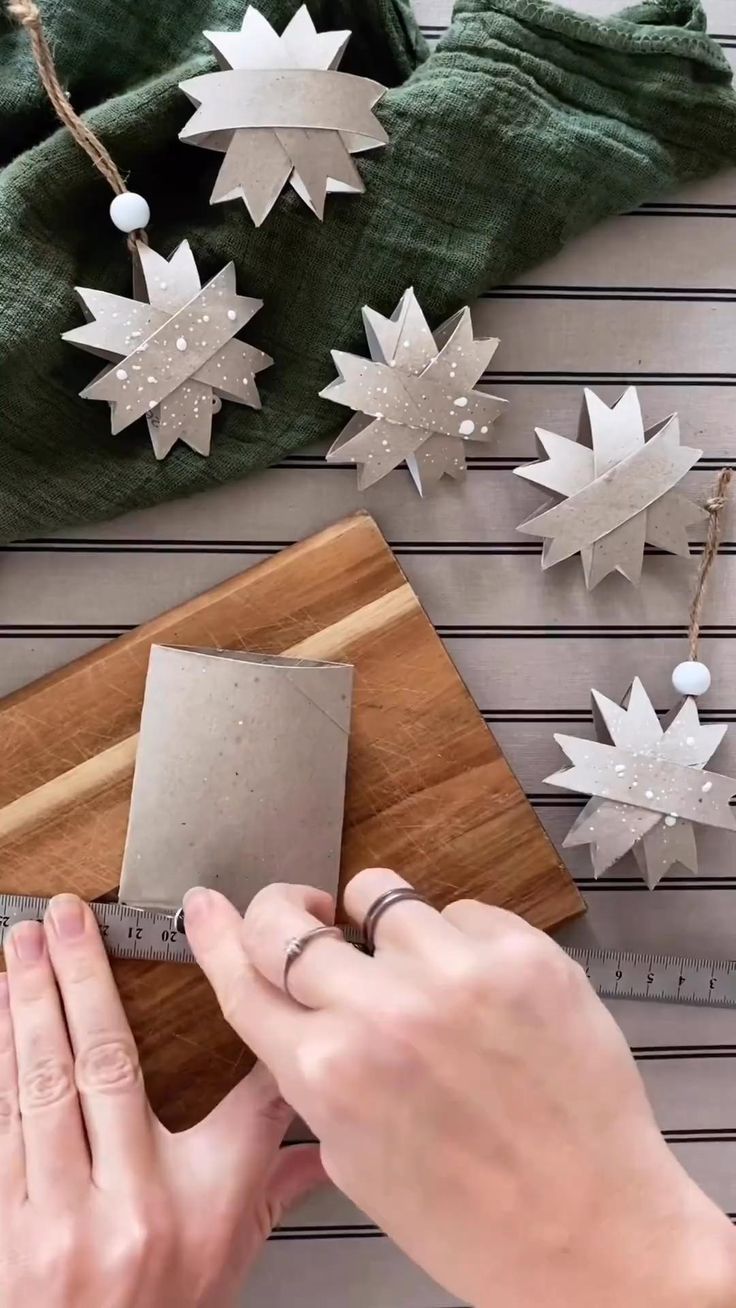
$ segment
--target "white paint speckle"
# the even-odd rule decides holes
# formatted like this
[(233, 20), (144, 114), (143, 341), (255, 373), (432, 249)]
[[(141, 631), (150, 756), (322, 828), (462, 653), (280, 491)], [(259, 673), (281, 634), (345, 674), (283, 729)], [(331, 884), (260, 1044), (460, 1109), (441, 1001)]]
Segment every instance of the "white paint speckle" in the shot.
[(461, 436), (470, 436), (475, 430), (475, 424), (472, 420), (466, 419), (459, 425), (459, 432)]
[(118, 380), (123, 381), (127, 380), (128, 376), (127, 371), (123, 368), (118, 368), (115, 375)]
[(676, 818), (671, 815), (667, 815), (664, 820), (666, 827), (673, 827), (676, 823)]
[(157, 380), (153, 375), (149, 375), (147, 378), (147, 382), (150, 384), (155, 384)]
[(706, 781), (701, 788), (703, 793), (708, 793), (712, 788), (713, 783), (710, 781)]
[(654, 793), (652, 790), (649, 790), (645, 791), (645, 796), (648, 800), (652, 800), (654, 797)]
[(183, 352), (187, 350), (188, 344), (185, 337), (181, 336), (176, 339), (176, 347), (178, 351)]
[(234, 321), (237, 316), (235, 309), (229, 309), (227, 312), (227, 317), (230, 321)]
[(453, 402), (455, 406), (463, 408), (467, 406), (468, 400), (466, 396), (461, 396), (456, 398)]

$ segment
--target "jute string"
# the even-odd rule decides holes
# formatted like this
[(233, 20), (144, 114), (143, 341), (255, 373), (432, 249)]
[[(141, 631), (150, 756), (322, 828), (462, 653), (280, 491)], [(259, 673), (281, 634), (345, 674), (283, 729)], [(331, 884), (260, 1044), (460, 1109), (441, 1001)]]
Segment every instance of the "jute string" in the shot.
[[(33, 55), (40, 78), (50, 101), (58, 117), (90, 159), (95, 167), (107, 181), (116, 194), (125, 194), (128, 188), (116, 164), (103, 144), (93, 131), (74, 110), (59, 80), (51, 50), (44, 32), (40, 12), (34, 0), (8, 0), (7, 13), (28, 32)], [(127, 241), (131, 254), (135, 252), (136, 241), (148, 242), (144, 229), (128, 234)]]
[(723, 526), (723, 512), (728, 501), (733, 472), (731, 469), (723, 469), (719, 474), (712, 496), (706, 501), (704, 506), (709, 515), (709, 520), (705, 544), (699, 568), (695, 591), (690, 610), (688, 659), (697, 661), (699, 652), (701, 618), (708, 580), (711, 569), (717, 555)]

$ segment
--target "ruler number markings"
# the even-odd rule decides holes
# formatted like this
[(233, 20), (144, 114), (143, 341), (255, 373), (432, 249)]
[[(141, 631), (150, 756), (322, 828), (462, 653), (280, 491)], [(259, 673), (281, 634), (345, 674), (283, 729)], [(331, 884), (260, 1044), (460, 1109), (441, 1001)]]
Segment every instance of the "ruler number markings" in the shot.
[[(623, 998), (736, 1008), (736, 960), (692, 959), (593, 946), (573, 947), (565, 950), (583, 969), (595, 991), (604, 998)], [(90, 904), (110, 956), (147, 961), (193, 963), (193, 958), (179, 920), (164, 912), (143, 911), (116, 903)], [(20, 920), (43, 920), (48, 900), (38, 897), (0, 894), (0, 949), (9, 929)], [(360, 933), (354, 928), (347, 928), (346, 938), (356, 944)]]

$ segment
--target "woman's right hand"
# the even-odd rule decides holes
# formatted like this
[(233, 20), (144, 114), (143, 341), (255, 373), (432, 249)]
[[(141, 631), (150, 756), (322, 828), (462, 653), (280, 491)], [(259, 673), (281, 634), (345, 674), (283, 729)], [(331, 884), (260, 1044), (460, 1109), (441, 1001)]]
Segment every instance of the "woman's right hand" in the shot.
[[(333, 1181), (446, 1289), (481, 1308), (632, 1308), (732, 1308), (736, 1300), (736, 1237), (729, 1223), (688, 1177), (661, 1138), (626, 1042), (578, 967), (549, 939), (509, 913), (470, 902), (455, 903), (440, 914), (417, 900), (397, 903), (380, 919), (375, 957), (368, 958), (333, 936), (314, 939), (289, 971), (289, 996), (282, 987), (287, 944), (333, 918), (334, 906), (326, 894), (305, 888), (272, 885), (258, 895), (243, 918), (216, 892), (196, 889), (184, 901), (189, 940), (231, 1024), (274, 1073), (281, 1091), (321, 1140), (323, 1164)], [(346, 889), (346, 908), (358, 924), (381, 893), (406, 884), (392, 872), (374, 869), (360, 874)]]

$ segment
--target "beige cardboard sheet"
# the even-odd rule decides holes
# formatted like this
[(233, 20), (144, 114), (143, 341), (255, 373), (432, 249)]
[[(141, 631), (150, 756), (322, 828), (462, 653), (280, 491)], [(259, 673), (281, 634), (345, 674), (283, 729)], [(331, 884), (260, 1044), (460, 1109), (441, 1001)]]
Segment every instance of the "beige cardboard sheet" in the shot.
[[(735, 464), (736, 302), (736, 195), (736, 170), (609, 223), (589, 234), (513, 286), (484, 297), (474, 309), (477, 330), (502, 341), (491, 365), (492, 391), (510, 402), (497, 426), (498, 444), (472, 461), (464, 484), (447, 483), (422, 501), (406, 472), (395, 472), (360, 497), (354, 467), (329, 466), (312, 451), (237, 486), (0, 554), (0, 688), (8, 691), (364, 504), (375, 515), (559, 847), (584, 800), (542, 785), (563, 760), (552, 735), (593, 736), (590, 689), (619, 699), (638, 673), (659, 709), (671, 706), (670, 671), (682, 656), (687, 607), (702, 536), (694, 530), (692, 561), (647, 553), (640, 587), (613, 576), (588, 593), (577, 557), (541, 573), (540, 542), (516, 533), (515, 526), (539, 510), (541, 491), (510, 475), (511, 466), (535, 456), (534, 426), (574, 433), (584, 383), (611, 404), (630, 382), (638, 385), (648, 426), (677, 409), (684, 443), (704, 449), (703, 458), (682, 483), (685, 493), (701, 499), (724, 460)], [(736, 1214), (736, 1013), (619, 1002), (611, 1006), (638, 1058), (662, 1129), (686, 1167), (726, 1211)], [(248, 1308), (448, 1308), (453, 1301), (419, 1273), (346, 1202), (327, 1190), (286, 1220), (286, 1229), (270, 1242), (248, 1294)], [(587, 848), (563, 851), (590, 904), (587, 920), (571, 930), (574, 938), (614, 946), (736, 958), (736, 854), (733, 833), (711, 829), (698, 832), (700, 877), (670, 876), (651, 894), (629, 860), (593, 884)], [(703, 656), (713, 672), (713, 689), (701, 704), (704, 722), (736, 721), (736, 510), (730, 510), (706, 615)], [(705, 0), (711, 29), (736, 64), (736, 0)], [(416, 0), (417, 12), (430, 38), (447, 23), (451, 0)], [(718, 770), (736, 776), (736, 735), (732, 727), (718, 756)], [(578, 0), (576, 7), (611, 13), (617, 0)]]
[(120, 890), (121, 899), (132, 905), (177, 911), (186, 890), (201, 883), (222, 891), (242, 912), (259, 889), (274, 879), (313, 885), (337, 894), (351, 702), (352, 668), (346, 665), (252, 655), (231, 651), (185, 649), (153, 645), (149, 661)]

